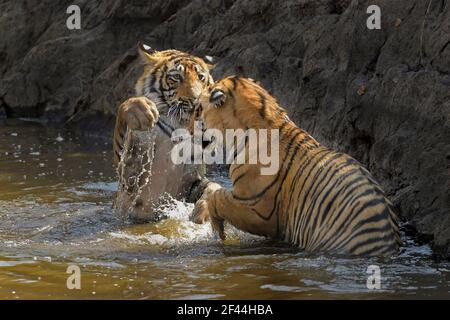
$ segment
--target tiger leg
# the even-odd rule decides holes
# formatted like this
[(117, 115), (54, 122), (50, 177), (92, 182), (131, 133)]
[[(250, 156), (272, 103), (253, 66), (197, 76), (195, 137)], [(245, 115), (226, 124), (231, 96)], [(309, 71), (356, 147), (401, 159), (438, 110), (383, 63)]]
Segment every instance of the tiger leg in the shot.
[[(209, 197), (217, 190), (223, 188), (218, 184), (211, 181), (205, 177), (203, 177), (195, 191), (191, 195), (192, 202), (200, 202), (196, 207), (202, 206), (201, 202), (202, 203), (206, 201), (208, 197)], [(209, 212), (208, 210), (195, 210), (191, 213), (190, 220), (198, 224), (202, 224), (206, 222), (210, 219)]]
[(147, 130), (153, 128), (159, 117), (159, 113), (154, 102), (145, 97), (134, 97), (127, 100), (119, 106), (117, 113), (113, 142), (114, 160), (114, 165), (117, 166), (120, 161), (120, 159), (124, 144), (124, 140), (127, 128), (131, 130)]
[(222, 188), (215, 191), (204, 200), (197, 201), (194, 211), (202, 211), (198, 214), (206, 214), (210, 216), (211, 223), (213, 228), (218, 234), (223, 241), (225, 239), (224, 226), (224, 222), (227, 221), (237, 228), (250, 233), (258, 235), (274, 237), (276, 236), (276, 230), (272, 230), (271, 225), (252, 209), (240, 201), (235, 199), (231, 191)]

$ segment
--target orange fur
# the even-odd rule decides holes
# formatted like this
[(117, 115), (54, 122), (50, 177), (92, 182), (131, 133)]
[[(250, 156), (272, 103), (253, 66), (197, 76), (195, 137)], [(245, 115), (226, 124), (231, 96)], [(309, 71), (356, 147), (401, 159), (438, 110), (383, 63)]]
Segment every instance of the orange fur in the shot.
[[(136, 96), (127, 100), (118, 107), (113, 143), (114, 153), (114, 162), (118, 169), (119, 177), (142, 171), (139, 160), (139, 154), (132, 152), (133, 147), (123, 155), (125, 145), (133, 145), (133, 135), (125, 133), (131, 130), (152, 130), (154, 126), (158, 125), (155, 143), (155, 153), (152, 162), (153, 177), (150, 183), (143, 184), (146, 189), (141, 192), (142, 197), (135, 201), (139, 195), (132, 187), (128, 188), (126, 179), (123, 180), (118, 192), (121, 196), (121, 205), (129, 211), (134, 211), (138, 217), (147, 216), (153, 209), (154, 200), (160, 196), (160, 192), (169, 194), (179, 200), (195, 201), (219, 187), (218, 185), (209, 181), (205, 176), (205, 167), (200, 165), (175, 166), (170, 160), (170, 149), (173, 145), (171, 139), (171, 131), (181, 128), (186, 128), (198, 102), (202, 90), (213, 83), (209, 70), (213, 67), (201, 59), (187, 53), (175, 50), (156, 51), (145, 45), (139, 45), (139, 52), (145, 69), (135, 85)], [(144, 175), (139, 175), (140, 179), (137, 184), (145, 180)], [(122, 166), (117, 166), (123, 156), (124, 162)], [(208, 217), (201, 217), (202, 221)], [(128, 192), (119, 192), (124, 189)]]
[[(198, 214), (209, 214), (214, 228), (224, 238), (223, 222), (227, 221), (244, 231), (277, 239), (292, 243), (308, 251), (323, 251), (348, 255), (389, 255), (397, 252), (400, 242), (396, 215), (392, 205), (368, 171), (348, 155), (336, 152), (321, 145), (306, 132), (295, 125), (273, 97), (259, 85), (252, 80), (236, 77), (229, 77), (220, 81), (201, 96), (201, 116), (206, 128), (215, 128), (223, 131), (227, 129), (278, 129), (280, 134), (279, 149), (280, 170), (275, 174), (266, 176), (260, 174), (261, 163), (240, 165), (232, 164), (229, 173), (233, 183), (233, 190), (220, 189), (197, 203), (194, 212)], [(254, 151), (254, 147), (246, 145), (246, 153)]]

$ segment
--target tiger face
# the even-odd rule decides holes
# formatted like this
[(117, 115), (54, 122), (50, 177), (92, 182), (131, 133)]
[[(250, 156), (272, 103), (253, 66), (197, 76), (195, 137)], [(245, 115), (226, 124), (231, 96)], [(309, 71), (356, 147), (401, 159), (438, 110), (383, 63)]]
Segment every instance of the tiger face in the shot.
[(211, 128), (220, 130), (233, 129), (235, 130), (240, 129), (246, 130), (250, 128), (259, 129), (274, 127), (273, 119), (288, 119), (285, 110), (278, 106), (275, 99), (257, 83), (253, 79), (233, 76), (230, 76), (203, 90), (200, 100), (200, 104), (198, 109), (195, 113), (196, 119), (202, 120), (206, 129)]
[(172, 122), (175, 127), (181, 127), (186, 126), (195, 109), (199, 102), (199, 97), (204, 89), (213, 84), (213, 80), (210, 71), (213, 67), (202, 59), (181, 51), (175, 50), (156, 51), (145, 45), (139, 45), (139, 52), (144, 64), (144, 72), (138, 81), (135, 89), (137, 96), (145, 96), (155, 103), (158, 110), (161, 116)]

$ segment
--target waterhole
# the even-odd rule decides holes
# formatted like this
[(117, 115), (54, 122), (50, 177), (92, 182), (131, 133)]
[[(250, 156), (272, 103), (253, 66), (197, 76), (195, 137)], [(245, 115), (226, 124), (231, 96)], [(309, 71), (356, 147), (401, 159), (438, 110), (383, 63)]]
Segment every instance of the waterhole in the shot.
[[(194, 204), (171, 200), (163, 209), (168, 218), (155, 223), (133, 224), (113, 213), (112, 203), (117, 186), (110, 141), (81, 135), (75, 132), (30, 121), (0, 122), (0, 299), (88, 299), (93, 298), (124, 299), (250, 299), (385, 298), (450, 297), (450, 266), (448, 262), (434, 262), (428, 245), (418, 245), (404, 236), (405, 246), (398, 257), (387, 259), (345, 259), (333, 257), (307, 255), (294, 248), (230, 229), (228, 240), (224, 244), (217, 240), (208, 225), (196, 225), (188, 221), (188, 215)], [(66, 285), (69, 265), (78, 265), (81, 271), (81, 290), (69, 290)], [(378, 265), (381, 271), (381, 290), (367, 289), (368, 265)], [(223, 184), (230, 184), (225, 175), (219, 172), (211, 172), (211, 178)]]

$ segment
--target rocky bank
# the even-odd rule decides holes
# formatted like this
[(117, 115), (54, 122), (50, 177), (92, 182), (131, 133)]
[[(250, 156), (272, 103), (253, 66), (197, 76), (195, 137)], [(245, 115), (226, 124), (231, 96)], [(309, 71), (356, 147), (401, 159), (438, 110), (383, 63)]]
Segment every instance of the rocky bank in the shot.
[[(289, 111), (293, 119), (322, 143), (350, 154), (365, 164), (382, 184), (399, 209), (403, 219), (431, 242), (436, 254), (450, 258), (450, 1), (446, 0), (259, 0), (156, 0), (64, 1), (0, 0), (0, 117), (35, 117), (111, 134), (116, 106), (133, 92), (133, 85), (140, 70), (135, 47), (139, 39), (157, 48), (176, 48), (200, 55), (210, 55), (216, 58), (217, 66), (214, 72), (216, 78), (231, 74), (242, 74), (260, 80)], [(382, 30), (370, 30), (366, 27), (367, 7), (373, 3), (381, 8)], [(66, 27), (67, 7), (75, 3), (81, 7), (81, 30), (70, 30)]]

